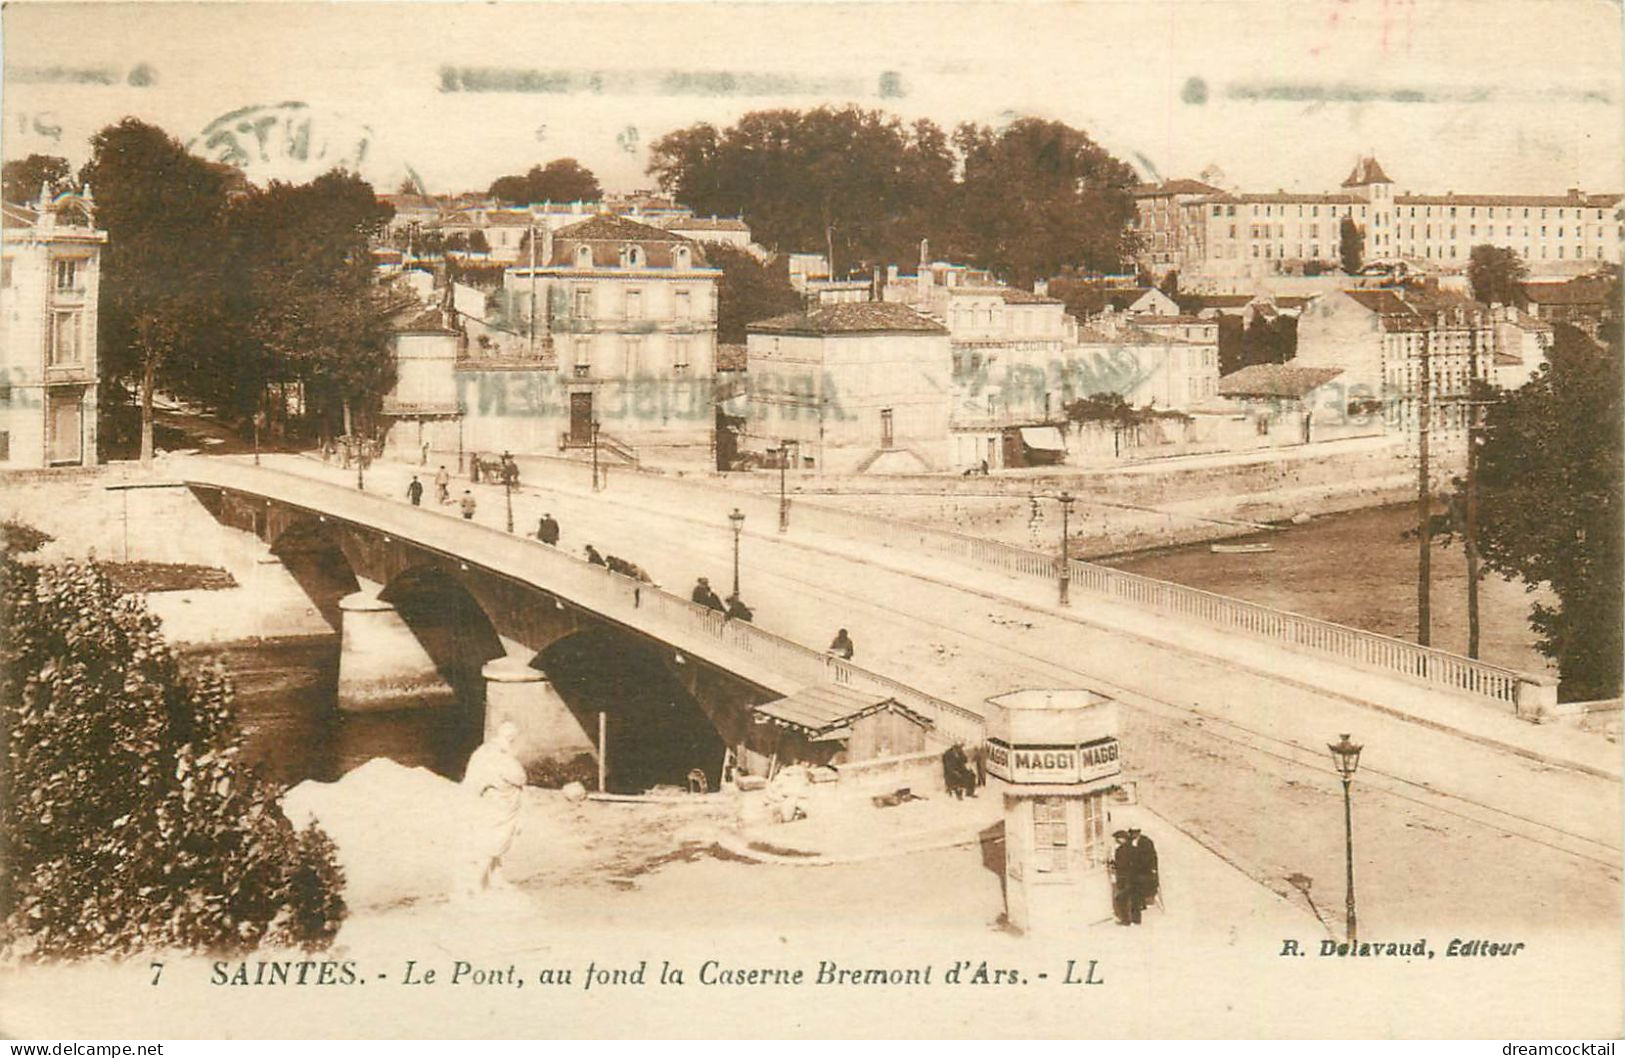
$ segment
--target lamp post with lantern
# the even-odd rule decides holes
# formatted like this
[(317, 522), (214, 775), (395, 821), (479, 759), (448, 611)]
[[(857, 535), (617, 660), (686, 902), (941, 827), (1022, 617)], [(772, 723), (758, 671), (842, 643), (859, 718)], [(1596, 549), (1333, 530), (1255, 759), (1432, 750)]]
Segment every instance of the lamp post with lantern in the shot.
[(787, 532), (789, 525), (789, 507), (786, 478), (791, 442), (787, 440), (781, 440), (781, 444), (778, 450), (780, 475), (779, 506), (778, 512), (779, 516), (778, 530), (781, 534)]
[(1351, 781), (1358, 767), (1362, 746), (1351, 741), (1349, 734), (1341, 734), (1339, 742), (1327, 744), (1343, 784), (1345, 815), (1346, 857), (1346, 929), (1348, 942), (1351, 947), (1355, 945), (1357, 936), (1352, 836), (1351, 793)]
[(740, 545), (742, 529), (745, 519), (745, 514), (736, 507), (728, 516), (733, 532), (733, 581), (732, 594), (735, 599), (740, 598)]

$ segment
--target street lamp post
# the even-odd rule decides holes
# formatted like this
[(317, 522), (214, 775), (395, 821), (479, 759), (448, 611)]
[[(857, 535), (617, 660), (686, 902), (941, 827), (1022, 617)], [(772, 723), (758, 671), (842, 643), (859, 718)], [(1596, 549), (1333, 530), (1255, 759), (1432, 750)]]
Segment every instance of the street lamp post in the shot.
[(1351, 741), (1348, 734), (1342, 734), (1338, 743), (1327, 744), (1342, 780), (1345, 811), (1346, 858), (1346, 929), (1348, 942), (1352, 949), (1357, 941), (1356, 911), (1352, 839), (1351, 780), (1358, 767), (1362, 746)]
[(514, 480), (514, 474), (510, 464), (505, 464), (503, 474), (506, 508), (506, 530), (511, 534), (514, 530), (513, 502)]
[(1059, 603), (1064, 606), (1069, 604), (1070, 573), (1069, 538), (1069, 516), (1075, 497), (1068, 491), (1063, 491), (1058, 498), (1062, 509), (1063, 520), (1061, 546), (1061, 564), (1059, 574)]
[(732, 527), (733, 535), (733, 585), (732, 594), (735, 599), (740, 598), (740, 542), (745, 515), (736, 507), (728, 516)]
[(364, 443), (358, 435), (354, 441), (357, 475), (357, 485), (358, 491), (364, 491), (364, 472), (366, 457), (366, 449)]
[(789, 525), (789, 506), (787, 494), (786, 476), (790, 447), (790, 442), (782, 439), (779, 451), (780, 457), (780, 477), (779, 516), (778, 529), (781, 534), (787, 532)]
[(600, 482), (599, 459), (599, 442), (600, 422), (595, 419), (590, 423), (592, 444), (592, 485), (593, 491), (599, 491), (601, 487)]

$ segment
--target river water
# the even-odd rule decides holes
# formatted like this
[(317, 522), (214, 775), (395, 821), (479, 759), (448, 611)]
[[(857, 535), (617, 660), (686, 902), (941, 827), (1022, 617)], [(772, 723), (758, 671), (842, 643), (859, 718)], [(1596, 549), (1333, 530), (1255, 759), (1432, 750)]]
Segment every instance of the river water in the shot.
[[(1402, 535), (1415, 524), (1415, 507), (1404, 504), (1320, 517), (1309, 523), (1226, 543), (1269, 541), (1275, 550), (1256, 554), (1213, 554), (1206, 542), (1109, 560), (1117, 568), (1416, 642), (1418, 543)], [(1556, 673), (1536, 650), (1528, 619), (1531, 603), (1550, 600), (1549, 592), (1526, 593), (1522, 584), (1491, 575), (1480, 584), (1481, 658), (1491, 663), (1527, 671)], [(1465, 655), (1468, 643), (1465, 558), (1459, 542), (1446, 547), (1435, 544), (1431, 554), (1431, 645)]]

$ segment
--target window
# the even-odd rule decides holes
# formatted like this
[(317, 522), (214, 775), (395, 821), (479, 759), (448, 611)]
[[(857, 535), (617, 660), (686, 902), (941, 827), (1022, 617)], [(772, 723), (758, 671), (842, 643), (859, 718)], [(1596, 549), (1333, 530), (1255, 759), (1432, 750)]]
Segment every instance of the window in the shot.
[(673, 260), (675, 269), (687, 269), (690, 265), (691, 261), (689, 248), (685, 246), (676, 246), (673, 252)]
[(1212, 216), (1217, 217), (1222, 216), (1222, 208), (1219, 204), (1212, 207)]
[(1070, 844), (1066, 819), (1066, 800), (1058, 797), (1033, 798), (1034, 836), (1034, 868), (1041, 873), (1066, 872), (1069, 867), (1069, 848)]
[(592, 314), (592, 299), (590, 289), (576, 288), (573, 292), (573, 300), (574, 316), (579, 319), (589, 319)]
[(77, 364), (80, 360), (80, 314), (76, 312), (53, 312), (52, 326), (51, 365)]
[(78, 289), (77, 281), (78, 261), (71, 259), (60, 259), (55, 262), (55, 289), (60, 292), (70, 292)]
[(639, 336), (630, 336), (623, 339), (624, 363), (624, 377), (633, 377), (641, 371), (642, 365), (643, 339)]
[(574, 373), (576, 377), (585, 377), (590, 374), (591, 364), (591, 338), (579, 337), (574, 340)]
[(692, 342), (688, 337), (679, 337), (674, 339), (672, 371), (675, 376), (686, 376), (689, 370), (690, 362), (690, 349)]
[(592, 267), (594, 262), (592, 250), (589, 245), (582, 244), (577, 246), (575, 253), (575, 259), (577, 267), (586, 268)]
[(643, 253), (641, 247), (635, 244), (627, 247), (624, 252), (623, 259), (626, 267), (635, 268), (641, 267), (643, 263)]
[(625, 295), (625, 318), (629, 320), (638, 320), (643, 318), (643, 308), (641, 291), (637, 289), (628, 289)]
[(674, 314), (676, 319), (685, 320), (692, 318), (692, 309), (690, 292), (686, 290), (677, 290), (674, 295)]

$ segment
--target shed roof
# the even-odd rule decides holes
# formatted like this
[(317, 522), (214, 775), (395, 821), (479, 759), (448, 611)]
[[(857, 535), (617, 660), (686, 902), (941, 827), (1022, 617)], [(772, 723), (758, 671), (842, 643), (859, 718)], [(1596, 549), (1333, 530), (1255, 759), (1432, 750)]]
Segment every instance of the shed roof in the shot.
[(1217, 391), (1222, 396), (1256, 396), (1300, 399), (1342, 373), (1340, 368), (1300, 367), (1282, 364), (1254, 364), (1220, 378)]
[(757, 722), (770, 722), (799, 730), (814, 737), (830, 733), (868, 715), (884, 710), (897, 711), (925, 728), (933, 725), (929, 719), (903, 706), (892, 697), (875, 692), (866, 692), (831, 684), (820, 684), (806, 687), (788, 696), (754, 706)]

